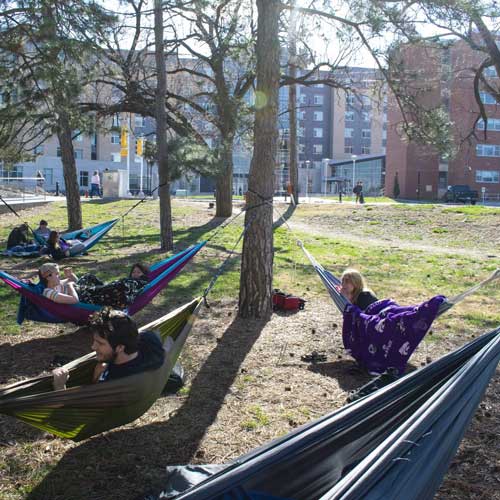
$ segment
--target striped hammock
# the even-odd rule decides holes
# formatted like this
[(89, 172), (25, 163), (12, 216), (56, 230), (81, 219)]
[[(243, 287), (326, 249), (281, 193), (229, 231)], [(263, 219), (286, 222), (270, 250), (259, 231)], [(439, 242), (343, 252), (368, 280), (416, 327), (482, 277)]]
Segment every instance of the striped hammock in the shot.
[[(86, 324), (91, 314), (102, 309), (102, 306), (80, 302), (76, 304), (59, 304), (43, 296), (43, 288), (39, 285), (32, 285), (16, 278), (0, 270), (0, 278), (10, 287), (22, 295), (17, 321), (20, 325), (25, 319), (53, 323), (70, 322), (81, 325)], [(163, 260), (151, 266), (148, 283), (129, 305), (126, 312), (131, 316), (144, 307), (173, 280), (186, 265), (207, 242), (203, 241), (169, 258)]]

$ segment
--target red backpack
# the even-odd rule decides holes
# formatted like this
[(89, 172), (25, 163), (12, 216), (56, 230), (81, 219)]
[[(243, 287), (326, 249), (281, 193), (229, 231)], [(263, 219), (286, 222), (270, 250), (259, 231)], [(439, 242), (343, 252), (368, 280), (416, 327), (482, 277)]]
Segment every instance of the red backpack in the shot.
[(281, 310), (288, 311), (292, 311), (303, 310), (305, 305), (305, 300), (299, 297), (293, 296), (285, 293), (277, 289), (275, 289), (272, 296), (273, 310), (276, 311)]

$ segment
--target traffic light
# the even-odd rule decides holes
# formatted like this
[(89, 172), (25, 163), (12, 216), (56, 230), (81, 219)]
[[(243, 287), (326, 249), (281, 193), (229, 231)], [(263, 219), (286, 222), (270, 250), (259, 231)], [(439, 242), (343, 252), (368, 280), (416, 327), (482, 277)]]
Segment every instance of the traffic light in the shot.
[(121, 148), (121, 152), (120, 150), (121, 157), (127, 157), (128, 155), (128, 130), (126, 126), (122, 126), (121, 131), (121, 136), (120, 140)]
[(143, 152), (144, 140), (142, 137), (136, 140), (136, 156), (142, 157), (143, 156)]

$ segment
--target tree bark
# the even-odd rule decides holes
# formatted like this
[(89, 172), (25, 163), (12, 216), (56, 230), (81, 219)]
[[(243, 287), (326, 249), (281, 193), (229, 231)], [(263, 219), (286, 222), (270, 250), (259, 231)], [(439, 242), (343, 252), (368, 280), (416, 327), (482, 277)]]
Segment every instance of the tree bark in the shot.
[(232, 215), (233, 175), (233, 143), (234, 137), (232, 136), (226, 139), (223, 139), (223, 143), (221, 153), (221, 157), (223, 168), (223, 172), (216, 178), (216, 217), (229, 217)]
[(160, 231), (161, 249), (165, 251), (173, 250), (173, 236), (171, 202), (170, 193), (170, 177), (168, 167), (167, 134), (167, 116), (165, 104), (167, 86), (166, 77), (166, 64), (164, 52), (164, 36), (162, 0), (154, 0), (155, 59), (157, 72), (157, 83), (155, 95), (156, 121), (156, 135), (158, 158), (160, 214)]
[(61, 150), (61, 157), (63, 168), (63, 173), (65, 184), (65, 188), (67, 204), (67, 208), (68, 230), (82, 229), (82, 214), (81, 207), (79, 186), (78, 182), (76, 164), (72, 139), (73, 132), (70, 125), (69, 120), (65, 112), (59, 111), (59, 126), (57, 132), (59, 143)]
[[(299, 200), (298, 156), (297, 151), (298, 147), (297, 134), (297, 85), (292, 83), (289, 87), (289, 109), (290, 131), (290, 140), (289, 145), (290, 157), (289, 161), (290, 183), (292, 187), (293, 200), (298, 204)], [(289, 43), (289, 69), (291, 78), (296, 78), (297, 74), (297, 49), (296, 45), (297, 35), (297, 10), (292, 10), (290, 14)], [(296, 7), (296, 0), (293, 0), (292, 7)]]
[(274, 171), (276, 166), (279, 77), (279, 48), (278, 28), (280, 5), (280, 0), (257, 0), (258, 13), (256, 110), (254, 129), (254, 151), (249, 174), (249, 191), (247, 195), (247, 210), (245, 220), (247, 231), (244, 239), (240, 281), (239, 316), (246, 318), (268, 318), (272, 311), (271, 299), (273, 271), (273, 234), (272, 229), (273, 217)]

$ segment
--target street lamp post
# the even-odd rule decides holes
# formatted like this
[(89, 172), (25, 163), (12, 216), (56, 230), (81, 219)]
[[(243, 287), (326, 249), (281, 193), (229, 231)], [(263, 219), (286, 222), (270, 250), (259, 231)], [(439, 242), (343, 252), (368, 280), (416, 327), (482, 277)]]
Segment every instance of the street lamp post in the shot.
[(307, 160), (303, 163), (305, 163), (306, 173), (306, 199), (309, 199), (309, 193), (308, 195), (309, 185), (309, 170), (310, 162), (311, 161)]
[(327, 191), (327, 179), (328, 167), (328, 163), (330, 160), (329, 158), (325, 158), (323, 159), (324, 165), (324, 196), (326, 199)]
[(353, 172), (352, 185), (353, 190), (355, 186), (355, 167), (357, 155), (353, 154), (352, 153), (351, 157), (353, 164)]

